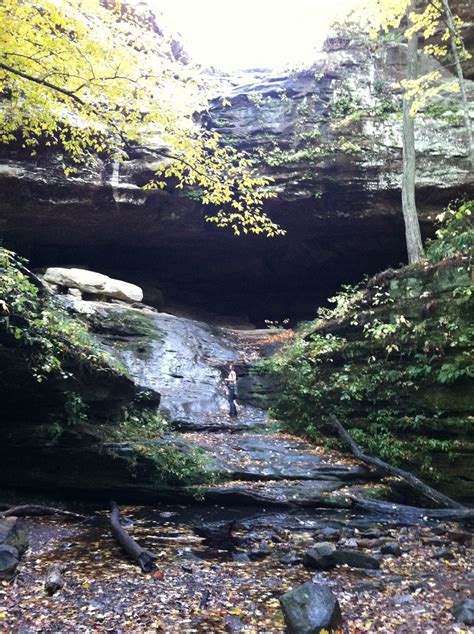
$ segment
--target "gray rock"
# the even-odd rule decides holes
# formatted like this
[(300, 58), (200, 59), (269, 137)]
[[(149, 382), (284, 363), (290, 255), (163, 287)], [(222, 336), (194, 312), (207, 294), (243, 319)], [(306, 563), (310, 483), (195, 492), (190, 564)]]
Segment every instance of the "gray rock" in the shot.
[(379, 592), (384, 591), (386, 587), (383, 583), (377, 582), (363, 582), (354, 586), (354, 591), (358, 593), (367, 592), (372, 592), (376, 591)]
[(402, 552), (400, 545), (396, 542), (390, 542), (383, 544), (380, 549), (380, 553), (390, 555), (397, 557), (401, 556)]
[(64, 579), (62, 574), (63, 570), (62, 566), (54, 562), (50, 567), (46, 577), (44, 586), (46, 594), (50, 596), (54, 594), (64, 586)]
[(324, 585), (317, 585), (312, 582), (308, 582), (286, 593), (279, 598), (282, 606), (288, 631), (291, 634), (317, 634), (324, 629), (333, 632), (342, 628), (342, 617), (339, 604), (335, 596), (329, 587)]
[(83, 293), (85, 293), (119, 299), (126, 302), (141, 302), (143, 298), (143, 293), (140, 287), (130, 283), (114, 279), (99, 273), (82, 269), (72, 268), (51, 267), (47, 269), (44, 275), (45, 282), (52, 283), (70, 289), (77, 289)]
[(409, 588), (410, 592), (414, 592), (418, 591), (421, 592), (425, 592), (430, 590), (430, 587), (428, 583), (424, 581), (419, 581), (421, 582), (417, 582), (409, 584)]
[(69, 295), (74, 298), (80, 300), (82, 300), (82, 292), (77, 288), (69, 288), (68, 291), (68, 295)]
[(473, 541), (473, 535), (468, 532), (458, 530), (454, 530), (447, 533), (447, 538), (451, 541), (456, 542), (465, 546), (471, 546)]
[(330, 527), (324, 527), (318, 532), (317, 536), (325, 541), (338, 541), (341, 537), (341, 531), (338, 529)]
[(314, 569), (327, 569), (333, 567), (335, 564), (334, 555), (336, 548), (334, 544), (329, 542), (322, 542), (315, 545), (305, 553), (303, 560), (306, 567)]
[(360, 532), (361, 536), (366, 539), (377, 539), (381, 537), (382, 533), (379, 529), (375, 528), (370, 528), (372, 529), (367, 529)]
[(345, 564), (351, 567), (366, 569), (377, 569), (381, 566), (379, 560), (372, 556), (354, 550), (346, 549), (339, 549), (334, 553), (333, 557), (336, 564)]
[(22, 520), (15, 517), (11, 517), (0, 520), (0, 545), (3, 544), (14, 547), (18, 550), (20, 558), (29, 545), (28, 533)]
[(453, 608), (453, 614), (458, 622), (463, 623), (467, 625), (474, 625), (474, 600), (467, 598), (462, 600), (455, 604)]
[(447, 548), (441, 548), (437, 550), (436, 550), (432, 557), (434, 559), (454, 560), (456, 555)]
[(399, 605), (404, 605), (412, 602), (413, 601), (413, 597), (411, 595), (407, 594), (397, 594), (399, 595), (394, 595), (392, 598), (395, 603)]
[(250, 561), (250, 559), (248, 555), (245, 553), (240, 552), (236, 553), (233, 553), (232, 556), (233, 561), (238, 562), (246, 562)]
[(285, 565), (292, 566), (300, 563), (303, 561), (303, 557), (299, 555), (294, 551), (290, 551), (282, 556), (279, 561)]
[(15, 547), (2, 544), (4, 545), (0, 545), (0, 579), (6, 580), (12, 578), (15, 572), (17, 566), (19, 562), (19, 555), (18, 551)]
[(259, 560), (264, 558), (270, 555), (272, 551), (267, 542), (262, 542), (260, 546), (257, 547), (250, 550), (248, 554), (251, 560)]
[(237, 633), (242, 631), (244, 627), (244, 624), (238, 616), (230, 614), (225, 617), (224, 621), (225, 631), (231, 634)]
[(233, 525), (232, 521), (218, 521), (214, 522), (209, 522), (194, 526), (194, 532), (205, 539), (205, 543), (212, 548), (215, 548), (225, 550), (231, 550), (234, 546), (232, 531)]

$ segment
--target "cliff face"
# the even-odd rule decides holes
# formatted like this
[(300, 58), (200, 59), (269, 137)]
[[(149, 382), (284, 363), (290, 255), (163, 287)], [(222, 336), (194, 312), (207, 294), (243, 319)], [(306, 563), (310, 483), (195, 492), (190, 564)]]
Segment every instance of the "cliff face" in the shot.
[[(205, 124), (220, 131), (227, 142), (255, 154), (266, 172), (275, 178), (276, 198), (268, 201), (268, 213), (288, 231), (285, 237), (276, 239), (236, 238), (204, 222), (206, 210), (192, 198), (192, 192), (145, 191), (141, 188), (153, 174), (154, 151), (135, 153), (121, 166), (98, 160), (74, 177), (64, 177), (61, 156), (44, 151), (34, 160), (14, 149), (3, 153), (0, 169), (1, 233), (6, 244), (30, 258), (33, 265), (84, 265), (144, 286), (146, 302), (163, 305), (169, 308), (184, 307), (205, 315), (206, 311), (262, 323), (264, 319), (300, 318), (312, 316), (314, 307), (339, 285), (406, 259), (400, 204), (401, 143), (400, 94), (391, 86), (404, 75), (405, 47), (396, 41), (377, 46), (348, 37), (331, 38), (312, 69), (281, 76), (258, 72), (231, 79), (222, 89), (231, 105), (223, 107), (221, 98), (212, 102)], [(453, 197), (474, 192), (474, 177), (465, 158), (465, 141), (457, 95), (452, 95), (425, 110), (417, 119), (418, 189), (419, 210), (425, 235), (431, 233), (431, 218)], [(421, 60), (427, 71), (434, 62)], [(474, 89), (470, 81), (469, 95), (474, 98)]]

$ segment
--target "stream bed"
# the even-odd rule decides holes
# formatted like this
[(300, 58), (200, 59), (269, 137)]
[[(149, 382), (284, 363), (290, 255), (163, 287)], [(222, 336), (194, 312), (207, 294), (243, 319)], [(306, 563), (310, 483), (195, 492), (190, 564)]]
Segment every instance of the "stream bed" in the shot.
[[(108, 524), (108, 512), (105, 508), (81, 506), (80, 510), (92, 518), (83, 522), (58, 518), (33, 518), (26, 520), (30, 534), (30, 547), (23, 559), (14, 583), (4, 581), (0, 589), (1, 632), (196, 632), (283, 633), (285, 628), (279, 601), (281, 594), (309, 580), (330, 584), (339, 601), (348, 632), (468, 632), (455, 622), (451, 610), (458, 597), (465, 597), (473, 578), (465, 532), (455, 525), (396, 526), (376, 516), (360, 515), (343, 510), (282, 509), (247, 506), (229, 508), (197, 501), (194, 505), (149, 507), (121, 506), (124, 528), (141, 544), (157, 555), (156, 570), (145, 575), (124, 554), (111, 536)], [(345, 565), (326, 571), (309, 570), (302, 562), (304, 552), (317, 542), (334, 541), (338, 547), (355, 547), (380, 559), (380, 570), (353, 569)], [(52, 562), (64, 565), (65, 587), (49, 598), (44, 592), (44, 577)], [(401, 550), (400, 556), (380, 555), (381, 544), (397, 542)], [(222, 542), (222, 526), (225, 532), (232, 521), (232, 543)]]

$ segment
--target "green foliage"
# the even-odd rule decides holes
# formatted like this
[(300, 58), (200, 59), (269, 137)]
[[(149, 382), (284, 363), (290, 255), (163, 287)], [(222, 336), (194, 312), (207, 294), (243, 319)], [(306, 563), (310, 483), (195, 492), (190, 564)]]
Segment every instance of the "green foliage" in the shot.
[[(445, 410), (435, 405), (430, 393), (446, 386), (461, 386), (474, 378), (473, 284), (469, 282), (470, 251), (473, 242), (466, 237), (470, 231), (470, 216), (473, 202), (450, 207), (445, 213), (437, 238), (428, 249), (429, 256), (436, 264), (428, 262), (371, 281), (364, 287), (344, 287), (340, 293), (329, 300), (333, 307), (319, 309), (317, 319), (303, 328), (280, 352), (263, 364), (263, 369), (276, 375), (281, 385), (280, 395), (272, 413), (291, 431), (320, 441), (327, 434), (326, 421), (328, 415), (334, 413), (349, 425), (357, 441), (371, 453), (393, 463), (413, 463), (432, 478), (436, 476), (429, 452), (451, 452), (455, 447), (455, 441), (449, 439), (450, 431), (444, 436), (452, 405), (448, 403)], [(415, 277), (419, 281), (420, 287), (410, 284)], [(425, 288), (424, 295), (416, 289)]]
[(108, 425), (103, 425), (101, 431), (103, 435), (103, 439), (109, 441), (137, 441), (152, 440), (163, 436), (168, 430), (168, 423), (158, 411), (157, 409), (146, 409), (133, 406), (128, 406), (123, 408), (119, 418), (119, 424), (114, 426)]
[(85, 422), (88, 418), (88, 407), (79, 394), (74, 392), (66, 392), (65, 398), (65, 402), (66, 424), (73, 425), (78, 423)]
[[(459, 201), (450, 204), (444, 212), (438, 216), (439, 227), (436, 234), (437, 238), (429, 243), (427, 249), (427, 256), (431, 261), (436, 262), (442, 259), (464, 254), (471, 258), (474, 245), (474, 201)], [(459, 299), (459, 293), (455, 296)]]
[(265, 163), (272, 167), (278, 167), (303, 162), (310, 163), (321, 160), (321, 159), (334, 154), (334, 149), (329, 149), (322, 144), (314, 147), (298, 149), (291, 149), (285, 150), (276, 145), (272, 150), (262, 151), (261, 153), (261, 157)]
[(161, 484), (183, 486), (202, 484), (213, 481), (213, 476), (207, 469), (209, 462), (207, 455), (203, 450), (189, 445), (170, 443), (161, 445), (143, 444), (134, 445), (135, 451), (149, 459), (154, 463), (154, 477), (157, 485)]
[(349, 92), (348, 92), (337, 95), (334, 96), (330, 104), (330, 112), (333, 118), (346, 118), (360, 111), (361, 103), (360, 98), (353, 95)]
[(459, 109), (458, 105), (454, 103), (438, 103), (436, 104), (431, 104), (424, 108), (422, 113), (424, 117), (432, 118), (440, 120), (444, 119), (450, 126), (460, 126), (463, 122), (463, 116)]
[[(67, 367), (68, 360), (73, 358), (85, 367), (92, 367), (105, 370), (118, 369), (111, 358), (99, 348), (89, 333), (86, 325), (69, 317), (63, 306), (38, 284), (12, 252), (0, 248), (0, 330), (16, 340), (28, 360), (33, 376), (39, 382), (53, 375), (67, 380), (71, 375)], [(82, 418), (81, 406), (73, 393), (67, 403), (71, 420)]]

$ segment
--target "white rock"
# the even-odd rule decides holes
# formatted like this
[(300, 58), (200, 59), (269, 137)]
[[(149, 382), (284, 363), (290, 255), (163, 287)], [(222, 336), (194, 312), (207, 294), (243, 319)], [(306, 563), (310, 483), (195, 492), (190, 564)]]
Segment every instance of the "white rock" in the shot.
[(140, 302), (143, 298), (143, 292), (141, 288), (135, 285), (120, 280), (116, 280), (99, 273), (82, 269), (72, 268), (51, 267), (47, 269), (43, 277), (46, 282), (65, 287), (78, 289), (83, 293), (93, 294), (122, 300), (128, 302)]
[(82, 295), (81, 291), (77, 288), (72, 287), (68, 289), (68, 295), (69, 295), (77, 299), (82, 299)]

